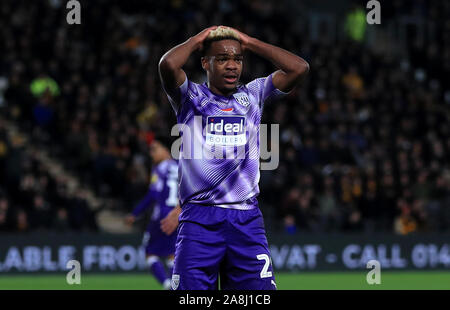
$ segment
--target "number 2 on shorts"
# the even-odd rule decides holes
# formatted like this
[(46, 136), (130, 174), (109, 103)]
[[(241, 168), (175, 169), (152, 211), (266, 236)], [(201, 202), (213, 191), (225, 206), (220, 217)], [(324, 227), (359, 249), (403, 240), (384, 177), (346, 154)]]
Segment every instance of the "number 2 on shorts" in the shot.
[(262, 278), (265, 278), (272, 277), (272, 272), (270, 271), (268, 271), (268, 269), (270, 265), (270, 259), (268, 255), (266, 254), (260, 254), (256, 256), (258, 260), (264, 260), (265, 262), (265, 263), (260, 274), (261, 279)]

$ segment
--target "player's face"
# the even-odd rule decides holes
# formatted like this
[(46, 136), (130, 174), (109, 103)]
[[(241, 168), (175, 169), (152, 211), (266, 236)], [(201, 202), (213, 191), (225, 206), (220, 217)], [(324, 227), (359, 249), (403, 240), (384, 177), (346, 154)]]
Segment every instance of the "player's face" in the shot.
[(224, 94), (228, 94), (236, 88), (243, 68), (243, 57), (241, 47), (239, 42), (235, 40), (224, 40), (218, 41), (212, 43), (208, 52), (207, 56), (202, 58), (202, 66), (207, 72), (210, 85), (217, 90)]
[(156, 163), (158, 163), (164, 160), (166, 154), (164, 146), (158, 141), (154, 141), (150, 146), (150, 157), (151, 157), (153, 162)]

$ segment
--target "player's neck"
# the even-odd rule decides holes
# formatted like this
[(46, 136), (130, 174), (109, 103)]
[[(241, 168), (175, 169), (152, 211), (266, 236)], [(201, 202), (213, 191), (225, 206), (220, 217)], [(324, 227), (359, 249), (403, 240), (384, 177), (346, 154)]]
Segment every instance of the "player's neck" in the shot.
[(209, 89), (213, 94), (225, 97), (229, 97), (230, 96), (234, 93), (235, 93), (236, 89), (228, 90), (223, 91), (217, 88), (209, 82), (207, 82), (207, 85)]

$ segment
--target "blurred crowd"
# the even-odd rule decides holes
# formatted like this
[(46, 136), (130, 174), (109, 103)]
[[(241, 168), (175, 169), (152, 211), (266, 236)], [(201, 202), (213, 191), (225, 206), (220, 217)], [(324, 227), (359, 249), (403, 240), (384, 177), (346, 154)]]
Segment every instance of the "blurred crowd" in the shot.
[[(260, 205), (272, 229), (288, 233), (303, 232), (382, 231), (403, 234), (414, 232), (438, 232), (450, 230), (450, 93), (446, 79), (450, 71), (450, 24), (448, 20), (450, 6), (447, 1), (392, 1), (382, 14), (392, 19), (403, 14), (416, 14), (426, 20), (429, 37), (423, 42), (412, 39), (401, 53), (394, 48), (376, 50), (344, 36), (334, 41), (310, 39), (308, 23), (309, 10), (300, 3), (286, 0), (286, 5), (278, 5), (276, 1), (195, 1), (175, 0), (146, 4), (141, 1), (82, 1), (81, 25), (67, 25), (65, 1), (36, 1), (10, 0), (0, 2), (0, 109), (2, 117), (12, 121), (28, 134), (33, 147), (44, 148), (99, 196), (110, 199), (109, 208), (130, 211), (146, 192), (151, 164), (148, 157), (148, 142), (155, 133), (169, 133), (176, 119), (159, 82), (157, 67), (160, 57), (170, 48), (212, 24), (230, 25), (248, 34), (296, 53), (308, 61), (311, 67), (309, 78), (281, 102), (265, 107), (263, 124), (280, 123), (280, 163), (277, 170), (261, 172)], [(1, 181), (0, 186), (0, 229), (11, 231), (42, 228), (53, 229), (97, 230), (95, 219), (82, 193), (68, 193), (63, 179), (49, 175), (25, 144), (18, 146), (7, 139), (6, 128), (2, 125), (0, 132)], [(254, 55), (247, 55), (242, 79), (244, 83), (275, 71), (273, 65)], [(203, 83), (205, 77), (200, 66), (199, 55), (195, 54), (186, 65), (190, 80)]]
[(0, 119), (0, 232), (26, 232), (44, 230), (69, 231), (80, 231), (84, 230), (97, 231), (98, 227), (93, 213), (87, 204), (84, 192), (80, 190), (76, 191), (71, 191), (66, 179), (61, 175), (51, 175), (45, 165), (39, 160), (36, 150), (28, 147), (29, 143), (24, 137), (18, 134), (9, 135), (4, 121)]

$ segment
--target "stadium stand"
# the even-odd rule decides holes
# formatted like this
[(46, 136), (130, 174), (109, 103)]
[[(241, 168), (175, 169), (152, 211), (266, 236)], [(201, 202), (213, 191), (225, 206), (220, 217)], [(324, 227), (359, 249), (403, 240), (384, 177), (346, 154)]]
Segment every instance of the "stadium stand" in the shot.
[[(278, 169), (261, 172), (260, 203), (268, 228), (289, 233), (298, 232), (384, 231), (405, 234), (413, 232), (450, 231), (450, 91), (446, 80), (450, 73), (450, 3), (446, 1), (383, 1), (383, 18), (386, 22), (377, 33), (367, 27), (365, 39), (352, 40), (343, 30), (333, 36), (321, 34), (329, 23), (345, 24), (345, 12), (335, 20), (329, 19), (318, 30), (309, 26), (319, 12), (293, 0), (280, 7), (276, 1), (160, 1), (149, 7), (138, 1), (82, 1), (82, 25), (67, 25), (64, 1), (0, 1), (0, 63), (0, 231), (67, 230), (102, 230), (97, 217), (99, 210), (129, 211), (145, 193), (148, 185), (150, 166), (147, 141), (156, 133), (169, 133), (176, 120), (159, 82), (157, 64), (165, 51), (211, 24), (230, 25), (260, 39), (279, 45), (304, 57), (311, 65), (310, 77), (279, 104), (265, 107), (263, 124), (280, 123), (280, 161)], [(242, 82), (271, 73), (274, 66), (255, 56), (246, 58)], [(45, 149), (52, 161), (61, 163), (66, 174), (74, 176), (83, 189), (69, 191), (69, 178), (57, 174), (51, 175), (36, 151)], [(189, 78), (200, 83), (204, 79), (199, 62), (193, 56), (185, 71), (194, 72)], [(398, 43), (393, 36), (392, 25), (406, 31)], [(10, 133), (11, 128), (12, 124), (28, 136), (26, 140)], [(415, 21), (427, 20), (427, 24), (402, 24), (402, 20), (412, 16)], [(101, 208), (86, 197), (89, 190), (102, 203)]]

